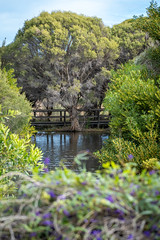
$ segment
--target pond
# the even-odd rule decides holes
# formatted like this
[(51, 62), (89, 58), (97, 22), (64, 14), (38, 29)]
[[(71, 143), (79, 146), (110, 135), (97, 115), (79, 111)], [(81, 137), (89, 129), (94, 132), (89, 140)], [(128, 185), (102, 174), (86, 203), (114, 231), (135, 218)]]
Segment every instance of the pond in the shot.
[(50, 159), (49, 170), (54, 170), (55, 168), (60, 166), (60, 161), (63, 160), (64, 165), (71, 169), (76, 170), (76, 165), (74, 161), (75, 156), (78, 154), (86, 152), (87, 154), (87, 160), (81, 160), (82, 164), (85, 164), (87, 171), (92, 171), (92, 172), (98, 169), (99, 165), (98, 160), (94, 158), (93, 153), (94, 152), (101, 149), (103, 143), (108, 137), (107, 133), (101, 132), (38, 132), (33, 138), (32, 140), (35, 144), (38, 147), (42, 150), (43, 154), (43, 159), (48, 158)]

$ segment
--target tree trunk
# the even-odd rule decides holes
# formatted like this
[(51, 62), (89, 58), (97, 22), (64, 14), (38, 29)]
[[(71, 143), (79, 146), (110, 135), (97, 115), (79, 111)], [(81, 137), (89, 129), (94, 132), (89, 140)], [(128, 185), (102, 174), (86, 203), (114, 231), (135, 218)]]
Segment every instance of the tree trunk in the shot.
[(71, 122), (71, 130), (74, 131), (81, 131), (81, 129), (78, 118), (78, 114), (77, 110), (75, 106), (74, 106), (68, 110), (69, 114), (70, 114)]

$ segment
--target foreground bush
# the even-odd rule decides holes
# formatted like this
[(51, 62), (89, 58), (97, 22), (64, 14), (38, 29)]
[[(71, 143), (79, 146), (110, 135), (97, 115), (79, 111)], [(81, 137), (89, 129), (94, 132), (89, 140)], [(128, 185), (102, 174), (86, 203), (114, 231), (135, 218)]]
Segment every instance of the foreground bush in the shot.
[(152, 171), (148, 173), (144, 171), (138, 176), (136, 170), (127, 165), (123, 171), (115, 164), (111, 162), (112, 168), (110, 168), (110, 164), (106, 165), (107, 169), (102, 173), (92, 173), (84, 171), (78, 174), (68, 169), (64, 168), (64, 170), (57, 169), (56, 171), (40, 176), (35, 173), (32, 179), (24, 175), (17, 173), (9, 173), (0, 178), (10, 177), (12, 179), (15, 175), (18, 176), (21, 183), (21, 186), (16, 199), (7, 199), (0, 202), (0, 227), (1, 239), (5, 240), (12, 239), (41, 239), (45, 240), (54, 239), (76, 240), (81, 239), (91, 240), (132, 239), (160, 239), (160, 184), (159, 186), (160, 177), (158, 172)]
[[(9, 111), (9, 115), (6, 115), (8, 116), (2, 115), (1, 109), (1, 105), (0, 108), (0, 176), (11, 171), (17, 171), (28, 174), (31, 174), (34, 167), (35, 168), (42, 169), (44, 165), (40, 163), (41, 157), (42, 159), (42, 154), (41, 150), (36, 147), (32, 144), (31, 143), (31, 135), (29, 131), (27, 132), (26, 130), (26, 134), (23, 138), (18, 135), (19, 134), (13, 133), (12, 133), (10, 129), (5, 124), (6, 120), (9, 118), (15, 118), (14, 113), (16, 112), (12, 111)], [(0, 198), (10, 194), (14, 192), (15, 188), (14, 186), (14, 182), (16, 180), (14, 177), (14, 181), (11, 181), (7, 177), (0, 182)]]
[(0, 123), (0, 160), (1, 158), (0, 165), (0, 176), (5, 173), (9, 172), (10, 171), (31, 172), (34, 166), (37, 166), (38, 162), (42, 158), (42, 154), (40, 150), (32, 144), (30, 142), (30, 136), (26, 136), (26, 138), (20, 138), (18, 134), (15, 134), (11, 133), (9, 128), (2, 123)]

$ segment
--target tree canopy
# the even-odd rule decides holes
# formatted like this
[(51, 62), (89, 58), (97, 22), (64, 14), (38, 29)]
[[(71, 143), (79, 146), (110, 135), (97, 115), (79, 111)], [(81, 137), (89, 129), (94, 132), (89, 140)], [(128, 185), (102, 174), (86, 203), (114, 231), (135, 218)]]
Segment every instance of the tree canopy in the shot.
[(112, 39), (115, 39), (119, 46), (119, 51), (120, 51), (118, 59), (116, 61), (117, 64), (123, 64), (132, 59), (138, 55), (146, 49), (149, 45), (151, 40), (146, 36), (146, 32), (145, 34), (142, 30), (141, 31), (137, 25), (137, 19), (128, 19), (121, 23), (113, 26), (111, 29), (112, 37)]
[(142, 16), (139, 17), (138, 20), (137, 24), (140, 29), (141, 29), (145, 32), (149, 33), (150, 37), (151, 37), (155, 40), (160, 41), (160, 8), (157, 3), (156, 1), (152, 0), (149, 7), (147, 9), (147, 15), (146, 17)]

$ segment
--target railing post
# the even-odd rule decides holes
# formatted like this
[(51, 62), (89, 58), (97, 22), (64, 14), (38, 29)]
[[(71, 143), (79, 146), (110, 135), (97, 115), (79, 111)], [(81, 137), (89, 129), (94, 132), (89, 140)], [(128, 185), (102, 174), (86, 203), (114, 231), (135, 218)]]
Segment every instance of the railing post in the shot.
[(64, 110), (64, 126), (66, 126), (66, 110)]
[(60, 122), (62, 122), (62, 111), (60, 111)]
[(98, 116), (97, 115), (98, 119), (97, 126), (99, 129), (100, 123), (100, 110), (98, 108), (97, 112)]

